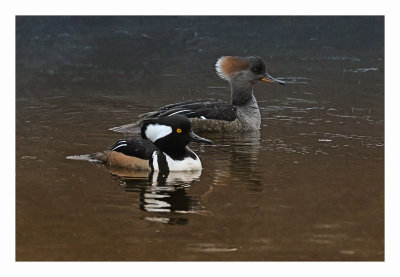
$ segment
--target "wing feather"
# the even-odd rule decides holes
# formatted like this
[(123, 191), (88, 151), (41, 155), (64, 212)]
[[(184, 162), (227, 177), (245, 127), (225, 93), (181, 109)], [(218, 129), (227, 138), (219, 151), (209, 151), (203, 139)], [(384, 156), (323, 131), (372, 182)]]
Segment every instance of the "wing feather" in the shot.
[(153, 117), (160, 117), (173, 115), (177, 114), (181, 114), (191, 118), (212, 119), (219, 120), (232, 121), (236, 119), (237, 110), (236, 107), (221, 100), (208, 99), (206, 100), (194, 100), (168, 105), (160, 108), (152, 112), (140, 115), (140, 117), (148, 118)]
[[(157, 110), (139, 115), (139, 117), (144, 119), (149, 118), (155, 118), (168, 116), (178, 114), (184, 115), (189, 118), (207, 119), (214, 120), (219, 120), (229, 122), (234, 121), (237, 117), (237, 107), (220, 100), (210, 99), (204, 100), (192, 100), (168, 105), (161, 107)], [(141, 121), (111, 128), (110, 130), (127, 134), (137, 135), (140, 134)], [(122, 146), (118, 149), (124, 149), (129, 146)]]
[(146, 139), (140, 139), (137, 138), (133, 139), (123, 139), (118, 141), (108, 149), (110, 150), (122, 153), (129, 156), (133, 156), (142, 159), (149, 160), (151, 157), (154, 151), (157, 151), (157, 147), (150, 141)]

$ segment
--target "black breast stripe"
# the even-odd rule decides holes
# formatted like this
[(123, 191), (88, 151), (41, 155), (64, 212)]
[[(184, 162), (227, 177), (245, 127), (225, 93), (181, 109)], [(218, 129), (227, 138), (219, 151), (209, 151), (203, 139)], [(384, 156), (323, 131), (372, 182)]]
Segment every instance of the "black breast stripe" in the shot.
[(165, 154), (159, 151), (158, 153), (157, 151), (157, 158), (159, 170), (161, 172), (169, 172), (169, 169)]
[(150, 169), (151, 167), (151, 172), (155, 171), (154, 170), (153, 161), (153, 157), (151, 157), (149, 161)]

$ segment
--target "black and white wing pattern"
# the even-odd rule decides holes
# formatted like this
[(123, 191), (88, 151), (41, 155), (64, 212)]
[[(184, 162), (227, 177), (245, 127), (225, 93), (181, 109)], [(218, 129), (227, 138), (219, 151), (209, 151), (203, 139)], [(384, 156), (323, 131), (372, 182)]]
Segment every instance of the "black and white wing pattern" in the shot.
[[(237, 107), (220, 100), (210, 99), (206, 99), (204, 100), (193, 100), (167, 105), (162, 107), (154, 111), (142, 114), (138, 117), (143, 118), (155, 118), (179, 114), (184, 115), (189, 118), (197, 118), (205, 120), (219, 120), (227, 122), (234, 121), (237, 117)], [(108, 129), (110, 130), (127, 134), (136, 135), (140, 134), (141, 121), (137, 122), (115, 127)]]
[(237, 111), (236, 107), (232, 105), (220, 100), (210, 99), (205, 100), (194, 100), (182, 102), (165, 106), (158, 109), (152, 112), (146, 113), (139, 116), (139, 117), (144, 118), (154, 118), (167, 116), (179, 114), (184, 115), (189, 118), (212, 119), (216, 120), (233, 121), (237, 118)]
[(152, 156), (153, 152), (158, 150), (156, 146), (150, 141), (146, 139), (134, 138), (136, 139), (123, 139), (119, 140), (113, 145), (108, 149), (110, 150), (122, 153), (129, 156), (133, 156), (141, 159), (150, 160)]

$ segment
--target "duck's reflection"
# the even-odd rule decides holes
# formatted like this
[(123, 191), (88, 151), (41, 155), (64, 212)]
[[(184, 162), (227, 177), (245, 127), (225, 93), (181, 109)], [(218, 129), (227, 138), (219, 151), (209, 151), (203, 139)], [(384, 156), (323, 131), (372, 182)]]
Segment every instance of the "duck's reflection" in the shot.
[(213, 139), (217, 148), (206, 151), (212, 155), (204, 155), (205, 164), (208, 164), (207, 171), (212, 174), (204, 177), (206, 179), (211, 177), (209, 189), (203, 190), (199, 196), (188, 195), (193, 184), (200, 180), (201, 171), (178, 172), (172, 172), (165, 174), (155, 172), (135, 171), (117, 168), (107, 167), (107, 169), (112, 175), (116, 177), (124, 190), (130, 193), (137, 193), (139, 197), (139, 208), (144, 211), (149, 213), (143, 217), (144, 220), (161, 223), (172, 224), (187, 224), (189, 221), (185, 214), (192, 213), (206, 215), (213, 214), (206, 210), (203, 204), (213, 193), (215, 187), (239, 184), (240, 185), (245, 185), (249, 191), (263, 191), (263, 186), (261, 180), (263, 172), (259, 159), (261, 147), (261, 140), (259, 131), (242, 134), (227, 134), (222, 137), (215, 136)]
[(187, 224), (189, 220), (180, 214), (195, 213), (204, 211), (204, 207), (201, 202), (197, 197), (188, 195), (188, 191), (193, 183), (199, 180), (201, 175), (201, 171), (179, 172), (160, 173), (156, 172), (132, 171), (124, 169), (106, 168), (110, 173), (115, 175), (126, 192), (139, 193), (139, 208), (144, 211), (154, 214), (156, 216), (147, 216), (143, 218), (146, 220), (156, 222), (172, 224)]
[(259, 130), (254, 132), (240, 133), (233, 136), (224, 137), (223, 139), (219, 141), (215, 138), (211, 138), (215, 141), (215, 144), (225, 145), (229, 145), (229, 147), (221, 147), (220, 158), (215, 160), (215, 167), (213, 185), (226, 185), (233, 182), (235, 180), (246, 180), (246, 185), (248, 185), (250, 190), (259, 190), (262, 186), (260, 181), (262, 171), (260, 168), (259, 158), (261, 146), (260, 147), (261, 141)]
[[(150, 212), (160, 212), (169, 213), (173, 212), (178, 213), (183, 213), (194, 212), (203, 208), (199, 199), (187, 195), (187, 191), (192, 183), (199, 179), (202, 171), (196, 171), (192, 172), (171, 172), (168, 174), (161, 174), (153, 173), (151, 185), (147, 187), (143, 193), (141, 193), (141, 209)], [(130, 180), (126, 180), (126, 188), (128, 188), (135, 185), (131, 178)]]

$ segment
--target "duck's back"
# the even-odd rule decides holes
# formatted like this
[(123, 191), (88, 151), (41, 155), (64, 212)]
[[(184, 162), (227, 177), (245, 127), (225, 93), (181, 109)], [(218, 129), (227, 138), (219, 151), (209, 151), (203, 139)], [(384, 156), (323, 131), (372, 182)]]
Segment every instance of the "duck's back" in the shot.
[(100, 152), (93, 154), (91, 158), (104, 162), (112, 166), (115, 166), (123, 168), (135, 169), (150, 170), (151, 168), (150, 161), (154, 152), (158, 150), (156, 146), (150, 141), (146, 139), (137, 138), (133, 139), (123, 139), (118, 141), (106, 151)]
[(164, 106), (154, 111), (140, 115), (139, 117), (144, 118), (150, 118), (168, 116), (177, 114), (184, 115), (189, 118), (196, 118), (206, 120), (210, 119), (228, 121), (234, 121), (237, 116), (237, 111), (236, 107), (221, 100), (211, 99), (204, 99), (200, 100), (193, 100), (182, 102), (177, 103)]
[(194, 130), (198, 132), (232, 132), (258, 130), (260, 128), (261, 118), (259, 108), (256, 100), (254, 97), (243, 106), (235, 106), (220, 100), (211, 99), (203, 100), (194, 100), (168, 105), (160, 108), (152, 112), (146, 113), (140, 116), (145, 118), (169, 116), (171, 115), (178, 114), (184, 115), (190, 119)]
[[(194, 131), (219, 131), (222, 126), (233, 126), (237, 125), (238, 112), (237, 107), (221, 100), (209, 99), (203, 100), (193, 100), (167, 105), (153, 111), (139, 115), (139, 117), (143, 119), (164, 117), (174, 115), (183, 115), (187, 117), (192, 121)], [(116, 127), (109, 129), (114, 131), (129, 134), (138, 134), (140, 131), (141, 122), (137, 122)]]

